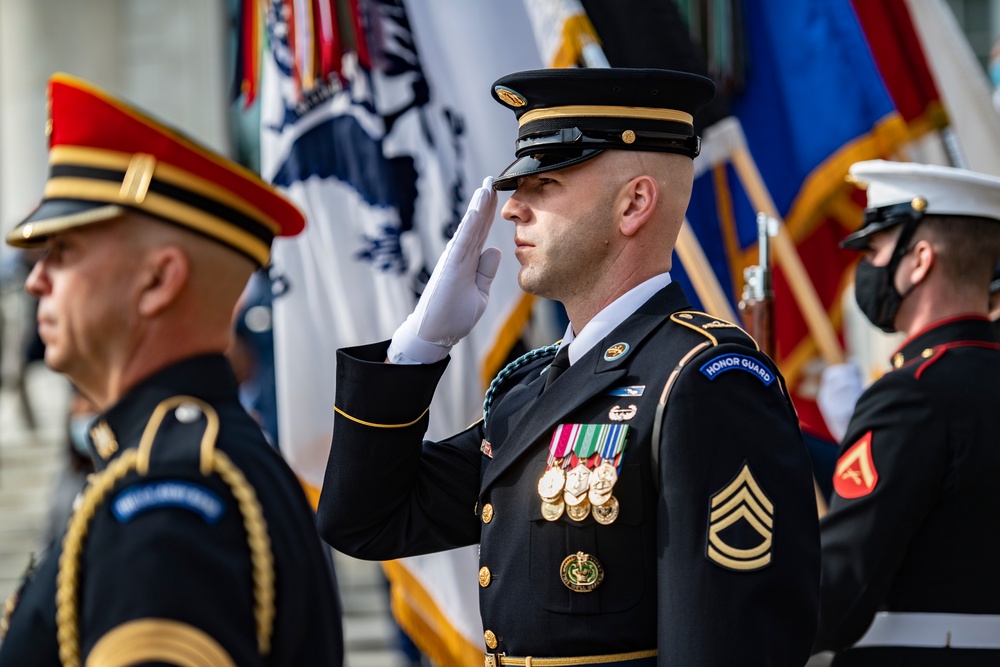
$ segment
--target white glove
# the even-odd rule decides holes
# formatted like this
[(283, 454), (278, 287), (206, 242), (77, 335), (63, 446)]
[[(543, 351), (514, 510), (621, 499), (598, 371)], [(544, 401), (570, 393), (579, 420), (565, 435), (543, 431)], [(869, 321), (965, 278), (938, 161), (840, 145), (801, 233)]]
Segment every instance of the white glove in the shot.
[(492, 177), (486, 177), (482, 187), (475, 192), (463, 219), (441, 255), (421, 296), (415, 309), (393, 335), (387, 354), (389, 362), (403, 364), (434, 363), (446, 357), (452, 346), (469, 334), (484, 312), (488, 301), (490, 287), (499, 267), (501, 253), (499, 249), (491, 247), (483, 249), (495, 216), (497, 196), (492, 187)]
[(863, 386), (860, 368), (853, 360), (845, 363), (827, 366), (823, 371), (817, 397), (817, 404), (831, 434), (840, 442), (845, 435), (857, 401), (863, 391)]

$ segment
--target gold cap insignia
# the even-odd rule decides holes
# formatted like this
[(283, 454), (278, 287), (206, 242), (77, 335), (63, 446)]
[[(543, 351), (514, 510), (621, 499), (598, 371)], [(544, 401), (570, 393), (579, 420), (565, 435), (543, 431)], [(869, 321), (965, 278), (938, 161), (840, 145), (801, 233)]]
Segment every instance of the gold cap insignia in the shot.
[(502, 86), (496, 86), (494, 90), (498, 98), (504, 103), (513, 108), (519, 108), (524, 106), (528, 103), (523, 96), (509, 88)]
[[(707, 549), (708, 559), (727, 569), (739, 571), (751, 571), (763, 568), (771, 562), (771, 555), (774, 507), (756, 481), (748, 466), (745, 462), (743, 467), (734, 479), (725, 487), (712, 496), (710, 503), (709, 543)], [(723, 531), (741, 522), (759, 535), (760, 541), (755, 547), (743, 548), (729, 544), (723, 536)]]
[(597, 588), (603, 580), (604, 572), (602, 567), (598, 560), (590, 555), (580, 551), (565, 558), (560, 567), (560, 576), (564, 585), (574, 592), (590, 592)]

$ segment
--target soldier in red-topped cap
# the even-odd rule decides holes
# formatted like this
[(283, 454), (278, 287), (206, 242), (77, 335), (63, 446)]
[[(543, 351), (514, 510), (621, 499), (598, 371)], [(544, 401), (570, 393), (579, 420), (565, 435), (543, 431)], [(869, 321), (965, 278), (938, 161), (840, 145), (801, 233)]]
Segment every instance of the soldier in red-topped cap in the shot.
[(318, 540), (311, 511), (294, 475), (239, 404), (236, 381), (223, 352), (229, 344), (232, 311), (253, 268), (268, 264), (272, 237), (298, 233), (305, 225), (301, 212), (256, 176), (82, 81), (59, 74), (50, 83), (50, 172), (41, 205), (6, 237), (10, 245), (45, 249), (27, 280), (26, 289), (39, 299), (38, 321), (48, 366), (67, 375), (102, 411), (88, 435), (97, 473), (80, 497), (60, 543), (33, 569), (3, 609), (0, 666), (53, 665), (107, 667), (144, 664), (200, 666), (245, 665), (341, 665), (343, 657), (340, 611), (329, 554)]
[(996, 400), (1000, 393), (1000, 351), (987, 316), (990, 283), (1000, 252), (1000, 179), (962, 169), (876, 160), (857, 163), (850, 168), (854, 180), (868, 191), (864, 226), (844, 240), (842, 246), (864, 252), (857, 268), (855, 292), (859, 307), (873, 324), (887, 332), (902, 331), (909, 336), (892, 358), (892, 368), (859, 397), (834, 474), (830, 512), (821, 523), (822, 567), (819, 629), (815, 648), (836, 650), (834, 666), (971, 666), (1000, 664), (1000, 533), (995, 526), (999, 507), (1000, 452)]

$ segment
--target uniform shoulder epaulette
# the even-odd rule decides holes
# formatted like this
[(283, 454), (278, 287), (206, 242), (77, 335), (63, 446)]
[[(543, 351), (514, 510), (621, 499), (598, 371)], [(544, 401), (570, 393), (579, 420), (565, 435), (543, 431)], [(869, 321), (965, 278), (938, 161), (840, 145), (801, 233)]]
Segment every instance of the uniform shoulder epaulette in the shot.
[(759, 346), (753, 338), (738, 325), (713, 315), (698, 311), (679, 311), (670, 315), (671, 321), (695, 331), (704, 336), (715, 346), (725, 342), (734, 342), (752, 345), (755, 349), (760, 350)]
[[(152, 412), (137, 447), (125, 449), (102, 471), (94, 476), (81, 496), (69, 521), (64, 539), (57, 580), (57, 622), (61, 656), (66, 656), (64, 664), (80, 665), (80, 645), (77, 625), (83, 544), (98, 509), (119, 486), (120, 482), (133, 472), (143, 478), (149, 476), (150, 468), (162, 462), (194, 459), (202, 476), (218, 475), (230, 489), (243, 519), (252, 564), (254, 604), (258, 649), (261, 655), (269, 655), (275, 615), (275, 578), (273, 556), (266, 522), (255, 491), (242, 472), (225, 453), (215, 448), (220, 426), (219, 415), (211, 405), (197, 398), (181, 395), (162, 400)], [(177, 424), (198, 430), (197, 437), (185, 443), (175, 442), (169, 447), (153, 447), (158, 436)], [(167, 420), (172, 410), (174, 419)]]

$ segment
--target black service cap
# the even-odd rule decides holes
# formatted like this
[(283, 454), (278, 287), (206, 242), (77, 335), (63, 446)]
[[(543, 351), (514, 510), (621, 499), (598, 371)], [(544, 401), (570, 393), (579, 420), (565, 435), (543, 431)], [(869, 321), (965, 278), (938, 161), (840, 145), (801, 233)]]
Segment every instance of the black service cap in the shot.
[(585, 161), (608, 149), (665, 152), (697, 157), (701, 140), (693, 134), (693, 115), (714, 96), (715, 86), (711, 79), (690, 73), (659, 69), (618, 68), (525, 70), (505, 76), (494, 82), (492, 93), (496, 100), (513, 110), (520, 124), (515, 153), (518, 158), (493, 181), (495, 190), (516, 189), (518, 177), (559, 169)]

